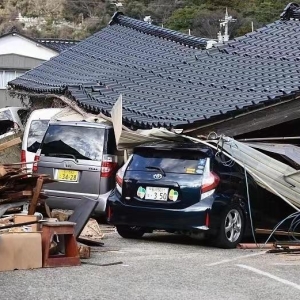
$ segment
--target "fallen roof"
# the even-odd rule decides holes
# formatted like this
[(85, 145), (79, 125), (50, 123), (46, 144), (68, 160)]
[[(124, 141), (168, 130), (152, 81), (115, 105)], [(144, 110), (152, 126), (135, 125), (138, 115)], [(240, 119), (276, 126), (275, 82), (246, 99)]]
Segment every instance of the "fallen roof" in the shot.
[(207, 40), (183, 34), (130, 18), (118, 13), (113, 18), (109, 26), (47, 62), (9, 83), (13, 88), (38, 93), (52, 93), (61, 94), (66, 93), (88, 111), (109, 115), (112, 107), (119, 95), (123, 95), (123, 122), (142, 128), (161, 126), (167, 127), (180, 126), (193, 123), (201, 124), (234, 116), (255, 108), (266, 106), (287, 99), (292, 99), (299, 95), (300, 74), (298, 65), (300, 58), (300, 21), (292, 18), (298, 15), (299, 6), (294, 4), (287, 7), (280, 20), (235, 40), (219, 48), (207, 51), (201, 51), (205, 48)]

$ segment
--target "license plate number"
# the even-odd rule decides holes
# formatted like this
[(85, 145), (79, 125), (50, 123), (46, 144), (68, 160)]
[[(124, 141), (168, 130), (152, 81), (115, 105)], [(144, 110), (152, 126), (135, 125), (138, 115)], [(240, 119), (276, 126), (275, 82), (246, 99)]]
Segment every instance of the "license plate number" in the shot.
[(57, 178), (56, 179), (60, 181), (77, 182), (78, 180), (78, 171), (68, 170), (58, 170), (57, 174)]
[(145, 199), (150, 200), (156, 200), (163, 201), (167, 201), (168, 197), (168, 193), (169, 189), (168, 188), (150, 187), (146, 187), (146, 190)]

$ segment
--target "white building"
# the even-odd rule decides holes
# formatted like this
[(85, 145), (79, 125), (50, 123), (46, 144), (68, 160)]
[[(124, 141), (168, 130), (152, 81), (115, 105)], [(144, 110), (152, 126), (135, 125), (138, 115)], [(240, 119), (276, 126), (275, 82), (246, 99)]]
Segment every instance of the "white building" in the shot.
[(16, 98), (11, 98), (7, 90), (7, 83), (10, 81), (23, 74), (27, 71), (39, 65), (57, 55), (63, 50), (74, 45), (77, 41), (58, 40), (50, 39), (42, 39), (38, 40), (30, 38), (16, 32), (11, 32), (0, 36), (0, 108), (7, 106), (20, 106), (20, 100)]

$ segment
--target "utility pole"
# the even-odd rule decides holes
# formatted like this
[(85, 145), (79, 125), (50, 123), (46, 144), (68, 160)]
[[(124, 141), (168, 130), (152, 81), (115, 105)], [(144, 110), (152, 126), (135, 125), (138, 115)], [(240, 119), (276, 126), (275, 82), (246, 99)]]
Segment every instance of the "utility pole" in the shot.
[[(218, 41), (219, 43), (223, 43), (229, 41), (229, 35), (228, 31), (229, 23), (236, 22), (236, 19), (235, 19), (231, 16), (228, 15), (228, 11), (226, 7), (226, 11), (224, 20), (220, 20), (220, 31), (218, 33), (217, 38), (218, 36)], [(224, 35), (222, 34), (222, 30), (224, 27)]]

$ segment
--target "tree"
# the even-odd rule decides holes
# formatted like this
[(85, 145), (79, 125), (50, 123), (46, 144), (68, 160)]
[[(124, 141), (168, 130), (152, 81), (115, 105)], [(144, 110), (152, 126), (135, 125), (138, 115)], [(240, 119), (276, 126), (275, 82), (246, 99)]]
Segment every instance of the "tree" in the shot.
[(174, 30), (186, 30), (191, 28), (193, 24), (195, 17), (199, 11), (199, 7), (194, 6), (196, 7), (186, 7), (175, 10), (168, 20), (166, 24), (168, 28), (170, 28)]

